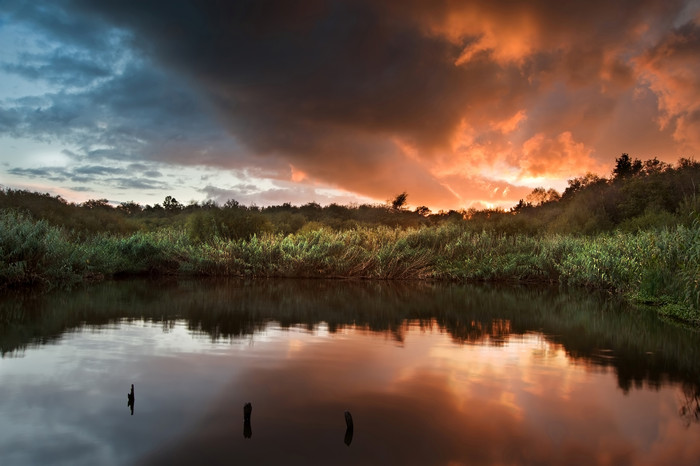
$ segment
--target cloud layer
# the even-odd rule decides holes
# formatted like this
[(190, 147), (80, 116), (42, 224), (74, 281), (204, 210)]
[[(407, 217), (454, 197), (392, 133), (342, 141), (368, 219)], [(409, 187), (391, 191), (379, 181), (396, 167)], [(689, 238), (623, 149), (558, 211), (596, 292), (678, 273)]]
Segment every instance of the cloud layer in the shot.
[[(73, 163), (93, 166), (142, 161), (243, 171), (278, 184), (292, 199), (317, 196), (314, 186), (333, 187), (380, 201), (407, 190), (413, 202), (443, 208), (512, 204), (537, 185), (564, 187), (566, 179), (590, 171), (607, 174), (620, 152), (670, 161), (697, 154), (700, 144), (700, 5), (699, 1), (529, 2), (309, 1), (300, 6), (284, 1), (215, 2), (175, 0), (165, 3), (124, 0), (74, 1), (6, 4), (0, 20), (14, 25), (14, 36), (31, 38), (1, 60), (3, 73), (48, 90), (7, 96), (0, 103), (0, 134), (17, 138), (30, 137), (72, 146)], [(222, 192), (236, 185), (199, 187), (201, 192)], [(32, 168), (14, 164), (15, 175)]]

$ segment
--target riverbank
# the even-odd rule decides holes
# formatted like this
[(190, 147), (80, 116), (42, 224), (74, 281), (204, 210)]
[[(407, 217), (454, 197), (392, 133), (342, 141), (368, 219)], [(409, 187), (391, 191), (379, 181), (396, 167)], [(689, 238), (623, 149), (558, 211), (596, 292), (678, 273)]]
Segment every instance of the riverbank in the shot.
[(508, 235), (486, 232), (476, 233), (451, 224), (413, 228), (368, 227), (339, 231), (322, 228), (288, 235), (266, 234), (246, 240), (225, 240), (217, 237), (207, 242), (193, 242), (183, 229), (168, 228), (153, 232), (138, 232), (127, 236), (101, 235), (73, 241), (61, 229), (7, 210), (0, 216), (0, 243), (3, 252), (0, 264), (0, 283), (1, 287), (36, 286), (49, 288), (67, 286), (84, 281), (128, 275), (148, 274), (154, 275), (273, 277), (384, 279), (539, 282), (558, 283), (604, 290), (625, 296), (630, 301), (652, 305), (666, 317), (700, 327), (700, 224), (632, 233), (611, 233), (594, 236), (552, 235)]

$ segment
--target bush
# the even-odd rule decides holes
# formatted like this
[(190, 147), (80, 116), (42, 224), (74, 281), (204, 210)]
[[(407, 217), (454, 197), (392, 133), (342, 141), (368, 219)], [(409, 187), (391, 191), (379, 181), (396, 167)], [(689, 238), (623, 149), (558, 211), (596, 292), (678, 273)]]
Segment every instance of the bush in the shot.
[(80, 280), (82, 273), (86, 268), (82, 250), (69, 242), (61, 230), (48, 224), (45, 220), (35, 221), (26, 215), (9, 210), (2, 210), (0, 214), (0, 287), (36, 283), (51, 287), (74, 283)]

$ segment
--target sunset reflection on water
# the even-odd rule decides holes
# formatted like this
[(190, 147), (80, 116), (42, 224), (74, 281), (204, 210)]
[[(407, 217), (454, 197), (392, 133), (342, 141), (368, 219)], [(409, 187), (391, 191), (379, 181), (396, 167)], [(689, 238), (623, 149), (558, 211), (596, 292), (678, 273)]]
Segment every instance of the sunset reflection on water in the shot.
[[(267, 281), (252, 283), (183, 283), (156, 289), (140, 282), (110, 283), (67, 295), (61, 294), (0, 304), (0, 313), (16, 320), (0, 330), (3, 357), (0, 361), (0, 456), (3, 465), (28, 464), (114, 465), (151, 464), (481, 464), (699, 464), (698, 333), (675, 327), (594, 297), (569, 295), (553, 290), (474, 287), (434, 284), (332, 283), (321, 281)], [(131, 383), (136, 390), (133, 416), (126, 402)], [(253, 407), (250, 421), (244, 424), (243, 407), (249, 401)], [(354, 426), (349, 437), (344, 412), (350, 411)]]
[[(253, 426), (256, 449), (239, 441), (238, 458), (269, 463), (283, 460), (291, 451), (310, 462), (393, 464), (670, 464), (694, 464), (700, 456), (700, 446), (694, 440), (698, 425), (686, 426), (679, 417), (679, 388), (672, 386), (623, 392), (611, 371), (586, 360), (572, 360), (560, 344), (552, 343), (541, 333), (505, 336), (501, 331), (459, 345), (434, 323), (411, 321), (401, 327), (402, 340), (397, 342), (394, 335), (349, 326), (333, 334), (297, 328), (281, 329), (272, 323), (238, 362), (244, 368), (211, 407), (195, 429), (165, 452), (148, 459), (164, 464), (187, 456), (188, 452), (205, 451), (214, 456), (221, 446), (215, 439), (226, 437), (203, 427), (221, 425), (227, 432), (231, 427), (220, 414), (227, 411), (235, 418), (243, 394), (254, 400), (255, 412)], [(351, 409), (356, 423), (351, 452), (339, 448), (343, 409)], [(260, 353), (265, 353), (264, 364), (260, 364)]]

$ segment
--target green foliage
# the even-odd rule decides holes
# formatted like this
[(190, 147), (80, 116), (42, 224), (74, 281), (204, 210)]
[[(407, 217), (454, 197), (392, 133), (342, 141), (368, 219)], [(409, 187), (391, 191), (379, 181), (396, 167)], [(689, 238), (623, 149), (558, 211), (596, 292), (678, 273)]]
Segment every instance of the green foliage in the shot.
[(301, 230), (307, 222), (306, 218), (303, 214), (297, 213), (293, 213), (289, 211), (283, 211), (275, 213), (271, 213), (266, 216), (268, 221), (264, 228), (270, 229), (274, 229), (275, 232), (284, 235), (294, 234)]
[(135, 231), (139, 228), (136, 222), (124, 216), (123, 212), (113, 208), (104, 199), (87, 201), (79, 206), (74, 204), (69, 204), (59, 196), (53, 197), (47, 194), (33, 193), (26, 191), (6, 189), (0, 191), (0, 209), (11, 209), (28, 214), (33, 218), (46, 221), (50, 225), (62, 228), (69, 235), (75, 237), (82, 237), (107, 232), (115, 234), (128, 234)]
[(186, 224), (187, 234), (192, 242), (202, 242), (211, 241), (215, 238), (228, 239), (249, 239), (253, 236), (269, 232), (273, 229), (270, 221), (257, 211), (241, 207), (236, 204), (220, 209), (201, 210), (189, 215)]
[(294, 234), (266, 233), (245, 238), (225, 238), (217, 234), (205, 241), (194, 240), (192, 230), (174, 229), (135, 233), (129, 236), (101, 235), (78, 242), (69, 242), (61, 231), (42, 220), (36, 221), (11, 211), (4, 211), (0, 219), (2, 223), (0, 275), (4, 285), (44, 282), (54, 284), (76, 282), (82, 275), (159, 274), (186, 274), (261, 277), (281, 277), (480, 280), (556, 282), (622, 293), (639, 300), (685, 309), (674, 314), (688, 320), (697, 319), (700, 302), (700, 223), (696, 220), (690, 228), (680, 225), (675, 228), (599, 235), (595, 237), (563, 235), (515, 235), (487, 231), (475, 232), (458, 223), (405, 229), (380, 226), (337, 231), (328, 228), (304, 229)]
[(627, 219), (620, 223), (617, 230), (624, 232), (632, 232), (656, 229), (671, 228), (678, 223), (678, 217), (667, 211), (653, 208), (649, 208), (638, 216)]
[(692, 196), (684, 196), (680, 202), (677, 211), (679, 222), (688, 226), (695, 222), (700, 214), (700, 195), (693, 194)]
[(70, 243), (61, 231), (44, 220), (34, 221), (26, 215), (10, 210), (2, 210), (0, 214), (0, 287), (31, 284), (38, 284), (52, 286), (77, 282), (84, 267), (84, 263), (81, 249)]
[(217, 224), (213, 214), (207, 211), (201, 211), (193, 214), (188, 217), (186, 225), (187, 234), (190, 240), (195, 243), (200, 243), (208, 241), (214, 238), (217, 232)]
[(695, 309), (700, 309), (700, 217), (696, 216), (692, 225), (687, 231), (684, 240), (685, 247), (682, 252), (682, 261), (679, 273), (686, 302), (690, 306)]
[(179, 259), (183, 258), (184, 234), (166, 230), (161, 232), (145, 233), (136, 233), (128, 237), (102, 236), (91, 239), (88, 247), (90, 263), (102, 273), (106, 275), (137, 274), (168, 274), (177, 272), (179, 265)]

